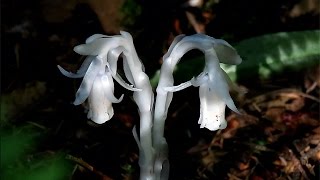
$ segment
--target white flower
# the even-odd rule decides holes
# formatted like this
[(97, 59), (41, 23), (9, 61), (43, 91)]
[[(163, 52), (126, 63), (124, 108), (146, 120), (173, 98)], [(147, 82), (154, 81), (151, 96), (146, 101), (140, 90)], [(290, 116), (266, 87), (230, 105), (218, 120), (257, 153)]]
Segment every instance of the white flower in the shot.
[[(228, 76), (221, 68), (219, 63), (236, 64), (240, 64), (242, 60), (233, 47), (224, 40), (217, 39), (201, 34), (196, 34), (196, 35), (184, 37), (177, 37), (177, 39), (169, 49), (168, 53), (164, 57), (164, 63), (163, 67), (167, 66), (172, 71), (161, 69), (161, 73), (167, 71), (166, 75), (162, 75), (162, 79), (163, 83), (166, 79), (170, 80), (160, 85), (166, 91), (173, 92), (181, 90), (190, 86), (199, 86), (200, 106), (200, 117), (198, 122), (201, 128), (206, 128), (210, 130), (224, 129), (227, 125), (225, 118), (225, 107), (228, 106), (233, 111), (239, 113), (229, 93), (229, 88), (235, 88)], [(180, 60), (183, 55), (193, 49), (200, 49), (205, 55), (205, 67), (203, 71), (199, 76), (177, 86), (173, 86), (173, 81), (172, 72), (174, 67)]]
[(116, 99), (113, 95), (113, 90), (114, 90), (112, 78), (110, 74), (106, 73), (107, 74), (102, 74), (97, 76), (93, 82), (92, 88), (88, 97), (89, 109), (87, 117), (93, 120), (96, 124), (101, 124), (111, 119), (114, 113), (113, 110), (112, 103), (117, 103), (121, 101), (123, 97), (123, 95), (118, 99)]
[[(86, 40), (86, 44), (80, 45), (75, 47), (74, 50), (80, 54), (85, 55), (89, 55), (85, 60), (76, 74), (68, 72), (58, 65), (58, 67), (62, 74), (71, 78), (79, 78), (83, 77), (83, 80), (76, 94), (76, 98), (73, 105), (78, 105), (82, 103), (87, 99), (89, 104), (88, 118), (92, 119), (96, 123), (101, 124), (111, 119), (113, 115), (113, 110), (112, 103), (117, 103), (121, 101), (123, 97), (123, 94), (118, 100), (114, 95), (114, 87), (113, 78), (121, 85), (127, 89), (134, 91), (139, 91), (140, 89), (135, 88), (123, 81), (121, 77), (117, 73), (117, 62), (118, 58), (128, 47), (128, 43), (125, 37), (119, 35), (110, 37), (103, 35), (97, 34), (90, 37)], [(130, 73), (130, 69), (126, 68), (126, 77)]]
[(200, 86), (199, 90), (200, 102), (200, 117), (198, 123), (201, 124), (200, 127), (201, 128), (205, 127), (212, 131), (219, 129), (224, 129), (227, 125), (225, 119), (225, 104), (223, 100), (216, 94), (209, 90), (209, 89), (205, 83), (204, 85)]

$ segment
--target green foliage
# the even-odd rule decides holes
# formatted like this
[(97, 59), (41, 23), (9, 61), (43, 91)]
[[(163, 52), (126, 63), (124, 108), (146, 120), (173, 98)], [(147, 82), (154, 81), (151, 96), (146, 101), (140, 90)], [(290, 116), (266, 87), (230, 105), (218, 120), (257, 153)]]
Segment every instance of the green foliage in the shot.
[[(310, 30), (312, 31), (288, 32), (280, 32), (282, 33), (269, 34), (244, 40), (234, 46), (244, 61), (241, 64), (236, 66), (221, 64), (221, 66), (228, 74), (233, 81), (238, 80), (258, 78), (263, 79), (270, 78), (272, 75), (281, 73), (285, 69), (296, 70), (318, 64), (320, 59), (320, 30)], [(204, 65), (203, 56), (185, 61), (178, 64), (175, 73), (175, 80), (179, 82), (182, 77), (189, 77), (196, 76), (202, 69)], [(159, 70), (151, 79), (152, 87), (156, 87), (159, 77)]]
[(3, 167), (8, 164), (12, 164), (24, 154), (31, 150), (35, 143), (34, 140), (37, 135), (34, 131), (30, 131), (29, 128), (23, 127), (25, 128), (20, 128), (20, 129), (10, 133), (1, 133), (1, 139), (0, 137), (1, 143), (1, 148), (0, 146), (1, 152), (1, 167)]
[(134, 0), (125, 0), (121, 8), (121, 12), (123, 17), (122, 20), (122, 24), (129, 27), (133, 25), (136, 21), (136, 18), (141, 15), (142, 7)]
[(285, 69), (298, 70), (319, 63), (320, 57), (320, 30), (316, 30), (312, 31), (290, 32), (283, 32), (274, 34), (270, 34), (245, 40), (236, 45), (235, 47), (244, 61), (236, 68), (228, 65), (223, 65), (223, 67), (228, 73), (232, 80), (258, 77), (261, 79), (266, 79), (270, 77), (274, 74), (279, 74)]
[(124, 174), (132, 174), (136, 171), (134, 167), (133, 166), (129, 164), (126, 164), (121, 167), (126, 173)]
[(23, 126), (25, 127), (14, 128), (11, 131), (2, 129), (1, 138), (1, 160), (0, 158), (1, 165), (0, 174), (0, 178), (4, 180), (6, 179), (15, 180), (50, 180), (67, 179), (72, 169), (71, 165), (63, 158), (63, 154), (58, 154), (51, 152), (40, 152), (35, 153), (37, 146), (39, 138), (44, 134), (35, 130), (30, 126)]

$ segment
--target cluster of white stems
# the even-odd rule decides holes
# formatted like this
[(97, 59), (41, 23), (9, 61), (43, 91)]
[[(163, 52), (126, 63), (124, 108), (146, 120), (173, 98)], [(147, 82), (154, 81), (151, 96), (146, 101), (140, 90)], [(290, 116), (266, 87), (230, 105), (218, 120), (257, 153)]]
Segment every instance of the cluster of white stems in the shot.
[[(87, 117), (96, 123), (101, 124), (111, 119), (114, 113), (112, 103), (118, 103), (122, 100), (123, 95), (119, 98), (114, 97), (114, 86), (113, 79), (126, 89), (133, 91), (133, 97), (139, 109), (140, 123), (139, 136), (134, 127), (133, 134), (139, 147), (140, 180), (149, 180), (168, 179), (169, 173), (168, 150), (166, 141), (164, 137), (164, 128), (169, 106), (173, 97), (173, 92), (178, 91), (191, 86), (199, 87), (200, 107), (200, 117), (198, 121), (201, 128), (206, 128), (212, 131), (226, 128), (227, 124), (225, 117), (225, 107), (228, 106), (234, 113), (238, 111), (229, 93), (229, 88), (235, 88), (228, 76), (220, 66), (220, 63), (232, 64), (235, 65), (240, 64), (242, 60), (234, 48), (224, 40), (218, 39), (202, 34), (197, 34), (189, 36), (181, 35), (177, 36), (172, 43), (168, 51), (163, 57), (163, 62), (160, 73), (160, 77), (156, 92), (156, 98), (154, 102), (154, 94), (149, 79), (144, 70), (144, 67), (136, 52), (131, 34), (121, 31), (120, 35), (110, 36), (96, 34), (89, 37), (84, 44), (75, 47), (74, 51), (81, 55), (86, 55), (87, 57), (80, 68), (76, 73), (69, 72), (58, 66), (59, 70), (66, 76), (72, 78), (84, 78), (76, 94), (75, 105), (79, 105), (88, 99), (89, 109)], [(183, 55), (193, 49), (197, 49), (203, 52), (205, 56), (205, 66), (202, 73), (188, 81), (177, 86), (174, 86), (173, 72), (176, 65), (179, 62)], [(123, 65), (125, 76), (131, 85), (125, 82), (117, 72), (117, 62), (120, 56), (123, 58)]]

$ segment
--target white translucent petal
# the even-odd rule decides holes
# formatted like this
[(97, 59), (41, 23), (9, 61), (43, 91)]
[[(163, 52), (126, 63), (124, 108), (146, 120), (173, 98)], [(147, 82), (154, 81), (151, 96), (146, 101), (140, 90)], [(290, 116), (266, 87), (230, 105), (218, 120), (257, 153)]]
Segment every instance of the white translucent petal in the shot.
[(117, 65), (118, 59), (121, 54), (124, 50), (124, 48), (123, 47), (120, 47), (110, 50), (107, 56), (108, 65), (110, 70), (113, 75), (115, 75), (117, 72)]
[(77, 74), (82, 74), (86, 72), (91, 63), (96, 57), (94, 56), (87, 56), (85, 59), (77, 72)]
[(223, 71), (220, 67), (220, 64), (215, 60), (213, 60), (217, 58), (215, 51), (211, 50), (210, 50), (205, 54), (206, 58), (206, 66), (205, 68), (208, 73), (209, 80), (208, 81), (209, 89), (216, 92), (219, 97), (223, 99), (227, 106), (233, 111), (239, 113), (229, 93), (229, 87), (226, 81), (225, 75)]
[(115, 74), (117, 75), (112, 75), (115, 80), (123, 87), (126, 89), (133, 91), (142, 91), (142, 89), (132, 87), (134, 86), (132, 85), (130, 85), (125, 82), (119, 74)]
[(59, 65), (57, 65), (58, 68), (63, 75), (68, 77), (71, 78), (80, 78), (84, 76), (86, 74), (84, 73), (80, 74), (76, 74), (71, 72), (69, 72), (64, 69)]
[(106, 98), (113, 103), (118, 103), (122, 101), (124, 95), (122, 94), (120, 98), (118, 100), (114, 95), (114, 87), (113, 80), (111, 74), (110, 74), (106, 73), (108, 74), (102, 75), (101, 79), (103, 86), (103, 90), (104, 88)]
[(93, 83), (97, 75), (102, 67), (102, 63), (100, 59), (96, 59), (94, 60), (93, 60), (88, 69), (78, 90), (76, 94), (76, 98), (74, 102), (74, 105), (78, 105), (84, 102), (88, 97), (91, 91)]
[(134, 79), (132, 74), (128, 63), (128, 59), (124, 56), (123, 57), (123, 66), (125, 75), (128, 80), (131, 84), (134, 84)]
[(76, 72), (78, 73), (75, 73), (69, 72), (64, 69), (60, 66), (58, 64), (58, 68), (62, 74), (70, 78), (80, 78), (84, 76), (90, 64), (95, 58), (94, 56), (88, 56), (84, 61), (80, 67), (80, 69)]
[(163, 88), (165, 91), (174, 92), (182, 90), (191, 86), (192, 86), (192, 85), (191, 81), (186, 81), (188, 82), (182, 83), (181, 84), (176, 86), (166, 87)]
[(213, 46), (215, 50), (219, 60), (221, 63), (237, 65), (241, 63), (242, 61), (241, 57), (239, 55), (235, 49), (228, 43), (225, 41), (221, 39), (215, 39), (214, 46)]
[(96, 39), (93, 41), (87, 44), (82, 44), (75, 47), (74, 46), (74, 51), (79, 54), (84, 55), (91, 55), (95, 56), (100, 55), (104, 53), (107, 54), (111, 48), (112, 49), (121, 46), (121, 37), (114, 37), (110, 38), (102, 38)]
[(97, 77), (94, 81), (93, 86), (88, 99), (89, 104), (89, 108), (88, 117), (93, 121), (98, 124), (101, 124), (111, 119), (114, 113), (113, 110), (112, 104), (105, 96), (104, 88), (100, 77)]
[(225, 79), (226, 80), (230, 90), (233, 91), (237, 92), (238, 93), (243, 94), (247, 93), (247, 91), (243, 89), (242, 89), (233, 82), (232, 81), (226, 72), (221, 68), (223, 74)]
[(225, 109), (226, 105), (222, 98), (218, 96), (219, 95), (212, 91), (209, 91), (209, 89), (207, 85), (202, 85), (204, 86), (200, 86), (199, 90), (200, 100), (200, 117), (198, 122), (200, 125), (201, 123), (200, 128), (204, 128), (204, 127), (212, 131), (219, 129), (222, 129), (226, 127), (225, 114)]
[(216, 73), (214, 80), (211, 81), (210, 85), (210, 89), (216, 93), (217, 93), (218, 96), (225, 102), (228, 107), (229, 108), (233, 111), (240, 114), (240, 113), (234, 103), (234, 102), (231, 97), (229, 93), (229, 88), (227, 83), (221, 70), (219, 73)]
[(102, 38), (110, 38), (113, 36), (109, 36), (101, 34), (95, 34), (93, 35), (92, 35), (86, 39), (85, 43), (88, 44), (86, 43), (90, 43), (97, 39)]

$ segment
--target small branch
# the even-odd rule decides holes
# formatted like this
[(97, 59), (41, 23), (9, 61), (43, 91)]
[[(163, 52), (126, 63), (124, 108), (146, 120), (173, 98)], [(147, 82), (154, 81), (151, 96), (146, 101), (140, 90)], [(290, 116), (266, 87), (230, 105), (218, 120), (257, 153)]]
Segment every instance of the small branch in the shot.
[(100, 171), (97, 170), (92, 166), (91, 165), (80, 158), (75, 157), (71, 155), (66, 155), (66, 159), (70, 160), (77, 163), (79, 165), (90, 171), (99, 176), (103, 179), (101, 180), (114, 180), (108, 176), (104, 174)]
[(302, 165), (299, 159), (296, 157), (291, 149), (289, 149), (289, 153), (292, 160), (296, 166), (296, 167), (300, 172), (302, 175), (304, 179), (309, 180), (309, 178), (306, 173), (302, 166)]
[(197, 33), (205, 33), (205, 29), (203, 24), (199, 23), (196, 19), (195, 15), (189, 12), (185, 12), (186, 14), (186, 16), (188, 20), (193, 27)]

